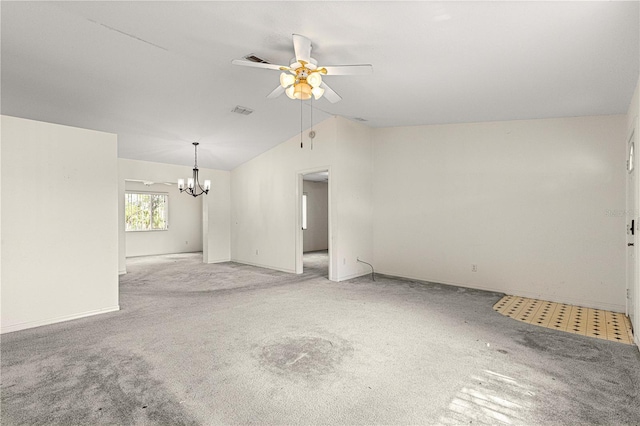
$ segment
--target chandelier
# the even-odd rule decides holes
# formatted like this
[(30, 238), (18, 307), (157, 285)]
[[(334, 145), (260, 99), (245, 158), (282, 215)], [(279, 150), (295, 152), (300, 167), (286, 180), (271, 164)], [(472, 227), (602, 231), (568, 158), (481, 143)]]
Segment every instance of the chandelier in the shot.
[(195, 150), (195, 162), (193, 170), (193, 177), (187, 179), (187, 187), (185, 188), (185, 179), (178, 179), (178, 188), (180, 191), (180, 193), (185, 192), (190, 195), (194, 197), (204, 194), (208, 194), (211, 186), (211, 180), (204, 180), (204, 186), (200, 185), (198, 178), (197, 152), (198, 142), (193, 142)]
[(315, 65), (301, 60), (297, 62), (301, 65), (296, 68), (291, 68), (289, 73), (283, 72), (280, 76), (280, 83), (282, 87), (286, 89), (285, 92), (288, 97), (292, 99), (308, 100), (313, 95), (316, 100), (322, 97), (325, 91), (321, 86), (322, 82), (322, 74), (326, 74), (326, 68), (317, 69)]

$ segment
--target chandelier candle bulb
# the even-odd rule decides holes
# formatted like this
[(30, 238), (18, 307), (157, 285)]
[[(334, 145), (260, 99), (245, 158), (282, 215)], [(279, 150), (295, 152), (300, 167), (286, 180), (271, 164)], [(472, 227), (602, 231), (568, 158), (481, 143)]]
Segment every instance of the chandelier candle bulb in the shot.
[(178, 189), (182, 191), (183, 189), (184, 191), (184, 179), (178, 179)]
[(204, 183), (204, 189), (205, 191), (209, 191), (211, 186), (211, 181), (209, 180), (205, 180)]
[(194, 187), (194, 179), (192, 178), (188, 178), (188, 187), (189, 189), (193, 189)]

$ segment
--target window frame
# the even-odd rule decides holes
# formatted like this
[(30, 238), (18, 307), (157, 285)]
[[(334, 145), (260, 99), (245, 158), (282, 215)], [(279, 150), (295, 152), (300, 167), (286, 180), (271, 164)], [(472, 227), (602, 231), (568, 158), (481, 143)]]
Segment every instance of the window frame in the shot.
[[(129, 190), (125, 190), (125, 201), (124, 206), (125, 210), (124, 214), (125, 226), (125, 232), (144, 232), (169, 231), (169, 193), (165, 192), (147, 191)], [(164, 216), (165, 228), (136, 229), (127, 229), (127, 206), (129, 202), (127, 197), (131, 194), (148, 195), (156, 195), (165, 197), (164, 206)], [(153, 218), (153, 204), (151, 202), (150, 217)], [(150, 223), (153, 224), (153, 219), (151, 219)]]

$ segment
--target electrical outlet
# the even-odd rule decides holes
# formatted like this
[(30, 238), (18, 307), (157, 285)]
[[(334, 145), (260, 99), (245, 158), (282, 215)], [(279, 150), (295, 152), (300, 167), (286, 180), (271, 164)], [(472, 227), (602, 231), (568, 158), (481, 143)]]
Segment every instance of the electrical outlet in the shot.
[(471, 266), (472, 272), (477, 272), (477, 266), (476, 264), (472, 264)]

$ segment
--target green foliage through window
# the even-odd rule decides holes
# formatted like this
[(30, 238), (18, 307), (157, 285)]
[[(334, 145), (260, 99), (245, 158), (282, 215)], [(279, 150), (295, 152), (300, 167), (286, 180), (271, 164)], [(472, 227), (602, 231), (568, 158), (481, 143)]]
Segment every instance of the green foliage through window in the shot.
[(167, 216), (168, 208), (168, 195), (164, 194), (146, 193), (125, 193), (125, 215), (126, 231), (160, 230), (164, 230), (168, 229), (168, 220)]

